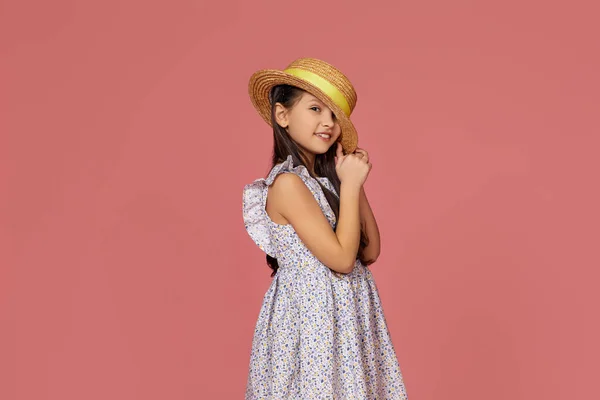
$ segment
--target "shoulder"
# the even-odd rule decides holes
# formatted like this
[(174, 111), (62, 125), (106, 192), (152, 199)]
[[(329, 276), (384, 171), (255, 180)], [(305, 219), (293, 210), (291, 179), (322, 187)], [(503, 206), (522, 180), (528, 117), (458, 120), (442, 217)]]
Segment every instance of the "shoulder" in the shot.
[(298, 174), (291, 172), (284, 172), (277, 175), (273, 180), (272, 186), (272, 190), (276, 190), (280, 191), (287, 190), (300, 190), (306, 188), (306, 186), (302, 178)]
[(287, 203), (305, 199), (313, 196), (304, 179), (295, 173), (289, 172), (285, 172), (277, 175), (274, 179), (270, 189), (269, 190), (269, 197), (278, 200), (282, 200)]
[(246, 186), (244, 190), (244, 197), (246, 202), (259, 205), (265, 208), (268, 197), (272, 207), (273, 203), (282, 204), (282, 208), (288, 209), (293, 204), (298, 205), (298, 204), (316, 196), (319, 190), (317, 182), (311, 177), (306, 168), (302, 165), (294, 165), (292, 156), (290, 154), (285, 161), (274, 166), (266, 178), (261, 178)]

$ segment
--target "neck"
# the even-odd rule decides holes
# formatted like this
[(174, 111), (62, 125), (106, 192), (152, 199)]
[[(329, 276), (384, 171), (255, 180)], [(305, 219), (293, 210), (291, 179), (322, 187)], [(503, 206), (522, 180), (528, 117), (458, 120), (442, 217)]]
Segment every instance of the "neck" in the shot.
[(306, 162), (306, 166), (313, 176), (314, 175), (315, 175), (314, 167), (316, 158), (315, 154), (312, 153), (307, 151), (303, 151), (302, 153), (304, 157)]

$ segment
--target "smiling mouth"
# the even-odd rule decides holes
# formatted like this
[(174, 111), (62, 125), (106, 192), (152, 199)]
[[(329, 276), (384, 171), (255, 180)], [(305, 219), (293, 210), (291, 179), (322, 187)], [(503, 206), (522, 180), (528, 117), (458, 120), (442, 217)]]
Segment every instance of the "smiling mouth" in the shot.
[(325, 140), (327, 140), (331, 139), (332, 135), (331, 134), (323, 133), (316, 133), (315, 135)]

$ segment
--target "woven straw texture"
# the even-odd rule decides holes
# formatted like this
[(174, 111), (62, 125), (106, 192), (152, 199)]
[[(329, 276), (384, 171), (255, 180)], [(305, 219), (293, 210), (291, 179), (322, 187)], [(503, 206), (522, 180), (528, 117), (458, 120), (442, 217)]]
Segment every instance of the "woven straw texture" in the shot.
[[(336, 117), (341, 128), (341, 136), (340, 140), (345, 154), (351, 153), (357, 148), (358, 138), (356, 130), (350, 119), (334, 101), (320, 89), (309, 82), (280, 70), (264, 69), (254, 73), (251, 77), (249, 83), (249, 94), (252, 102), (259, 114), (268, 124), (272, 126), (271, 113), (271, 105), (269, 97), (270, 91), (275, 85), (286, 84), (298, 87), (315, 96), (331, 109)], [(357, 93), (349, 80), (341, 71), (324, 61), (312, 58), (301, 58), (292, 62), (286, 69), (295, 68), (302, 69), (316, 74), (325, 79), (334, 86), (342, 93), (350, 107), (350, 114), (354, 109), (357, 102)]]

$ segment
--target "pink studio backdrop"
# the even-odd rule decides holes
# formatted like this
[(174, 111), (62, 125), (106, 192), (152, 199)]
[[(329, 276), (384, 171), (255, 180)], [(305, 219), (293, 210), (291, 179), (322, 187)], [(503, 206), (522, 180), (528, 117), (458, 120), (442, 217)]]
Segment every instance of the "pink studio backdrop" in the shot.
[(251, 72), (266, 67), (283, 68), (296, 57), (312, 56), (328, 60), (342, 69), (355, 84), (360, 98), (353, 117), (360, 133), (360, 145), (370, 152), (374, 166), (366, 188), (382, 231), (382, 254), (373, 269), (411, 399), (597, 399), (598, 322), (599, 212), (598, 174), (600, 61), (597, 1), (554, 2), (394, 1), (300, 3), (275, 1), (65, 1), (0, 1), (1, 118), (0, 165), (0, 400), (243, 399), (254, 322), (270, 279), (263, 255), (245, 233), (241, 212), (242, 186), (267, 173), (272, 134), (251, 107), (245, 90)]

